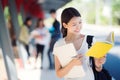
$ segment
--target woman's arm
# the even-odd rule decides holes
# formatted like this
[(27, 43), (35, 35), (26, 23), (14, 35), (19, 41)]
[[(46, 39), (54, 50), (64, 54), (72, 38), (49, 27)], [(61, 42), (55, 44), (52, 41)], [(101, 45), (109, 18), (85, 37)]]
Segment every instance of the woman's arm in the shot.
[(82, 57), (76, 58), (72, 60), (69, 64), (64, 67), (62, 67), (56, 55), (55, 57), (54, 55), (55, 59), (55, 68), (57, 76), (60, 78), (64, 77), (72, 68), (72, 67), (76, 65), (77, 66), (82, 64), (82, 63), (81, 60), (82, 62)]

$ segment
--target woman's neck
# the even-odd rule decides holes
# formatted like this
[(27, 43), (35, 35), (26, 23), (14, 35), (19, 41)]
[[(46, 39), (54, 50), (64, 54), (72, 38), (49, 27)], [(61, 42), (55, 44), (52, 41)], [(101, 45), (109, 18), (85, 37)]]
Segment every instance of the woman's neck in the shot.
[(76, 34), (69, 33), (65, 38), (66, 41), (72, 41), (72, 42), (78, 39), (79, 39), (82, 34), (74, 35)]

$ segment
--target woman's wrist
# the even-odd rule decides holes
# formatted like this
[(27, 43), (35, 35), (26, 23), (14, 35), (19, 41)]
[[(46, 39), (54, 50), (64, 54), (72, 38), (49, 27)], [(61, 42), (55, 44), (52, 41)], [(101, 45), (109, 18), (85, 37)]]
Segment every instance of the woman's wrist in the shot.
[(102, 66), (97, 67), (99, 66), (95, 66), (95, 68), (97, 71), (101, 71), (102, 70)]

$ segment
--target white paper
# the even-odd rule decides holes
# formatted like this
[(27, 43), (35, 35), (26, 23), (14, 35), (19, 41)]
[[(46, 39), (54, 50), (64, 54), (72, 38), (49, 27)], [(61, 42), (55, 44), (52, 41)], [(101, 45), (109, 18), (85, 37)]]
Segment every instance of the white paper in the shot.
[(114, 41), (114, 32), (110, 32), (106, 39), (106, 41), (110, 42), (108, 43), (113, 43)]
[[(65, 67), (68, 63), (69, 65), (69, 63), (73, 58), (72, 57), (77, 55), (77, 53), (75, 49), (73, 44), (71, 42), (70, 44), (62, 45), (64, 46), (56, 47), (54, 50), (54, 52), (58, 58), (62, 66), (63, 67)], [(83, 68), (80, 64), (80, 66), (75, 66), (71, 69), (67, 75), (65, 75), (65, 77), (70, 78), (74, 78), (81, 77), (85, 76), (85, 73)]]

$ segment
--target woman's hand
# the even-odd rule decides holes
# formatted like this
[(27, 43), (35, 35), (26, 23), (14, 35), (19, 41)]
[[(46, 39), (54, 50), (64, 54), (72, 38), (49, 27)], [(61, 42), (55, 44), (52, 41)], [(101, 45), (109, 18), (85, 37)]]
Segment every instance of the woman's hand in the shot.
[(62, 78), (63, 77), (75, 66), (79, 66), (82, 65), (82, 59), (83, 55), (80, 54), (75, 57), (73, 59), (69, 64), (64, 67), (62, 67), (60, 63), (58, 58), (57, 57), (56, 55), (55, 57), (55, 69), (58, 77)]
[(81, 54), (77, 54), (79, 55), (75, 56), (71, 62), (71, 63), (73, 66), (77, 66), (82, 65), (82, 61), (83, 55)]
[(77, 57), (78, 58), (83, 58), (83, 55), (82, 54), (78, 54)]

